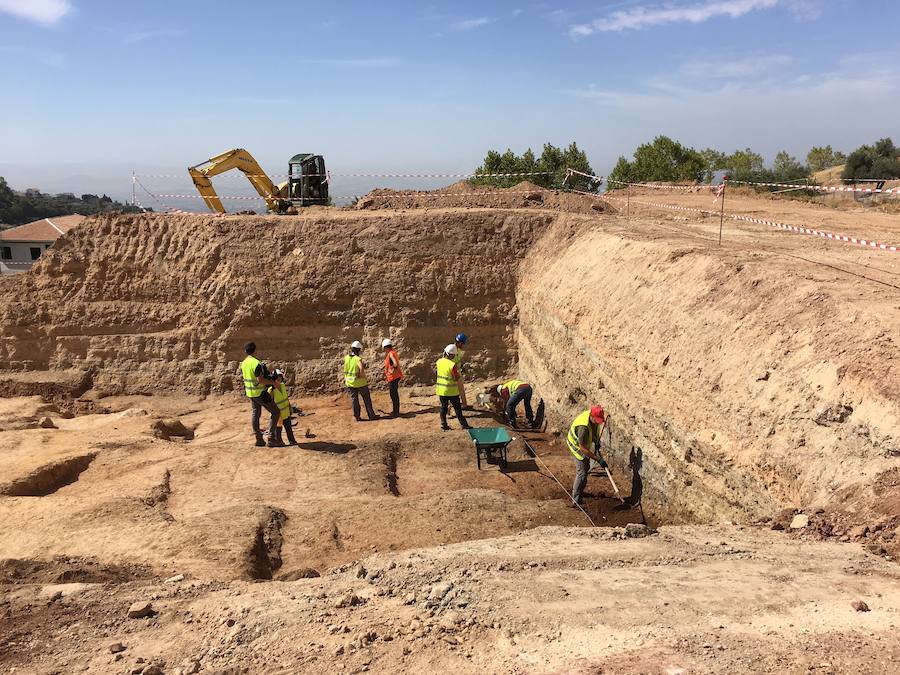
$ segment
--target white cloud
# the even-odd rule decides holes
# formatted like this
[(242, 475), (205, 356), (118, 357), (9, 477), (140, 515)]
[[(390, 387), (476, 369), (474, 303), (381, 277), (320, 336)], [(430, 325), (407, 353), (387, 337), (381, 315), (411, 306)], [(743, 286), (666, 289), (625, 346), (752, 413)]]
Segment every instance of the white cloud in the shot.
[(740, 58), (716, 57), (711, 57), (705, 60), (697, 59), (685, 62), (680, 66), (679, 71), (684, 76), (695, 79), (745, 79), (765, 75), (771, 75), (783, 70), (794, 61), (790, 56), (782, 54), (758, 54), (758, 55)]
[(828, 142), (836, 147), (853, 148), (866, 138), (887, 135), (890, 121), (873, 119), (864, 128), (860, 126), (860, 111), (895, 109), (900, 103), (900, 85), (886, 72), (861, 75), (843, 68), (837, 71), (796, 76), (779, 76), (749, 83), (723, 82), (706, 88), (701, 84), (651, 84), (639, 90), (625, 91), (589, 86), (568, 91), (569, 96), (592, 102), (600, 110), (606, 126), (624, 130), (619, 139), (622, 152), (661, 132), (694, 147), (714, 147), (726, 151), (748, 145), (770, 157), (783, 148), (801, 157), (812, 146)]
[(55, 24), (72, 11), (71, 0), (0, 0), (0, 12), (8, 13), (18, 17), (48, 26)]
[(180, 29), (156, 29), (132, 33), (125, 36), (124, 41), (125, 44), (133, 44), (153, 39), (164, 38), (176, 38), (184, 35), (184, 30)]
[(308, 63), (317, 65), (352, 68), (383, 68), (394, 67), (400, 64), (400, 60), (396, 58), (368, 58), (346, 59), (321, 59), (305, 61)]
[(478, 17), (480, 18), (475, 18), (463, 20), (452, 23), (449, 27), (450, 30), (459, 31), (467, 31), (482, 27), (495, 21), (495, 19), (486, 17)]
[(644, 5), (616, 11), (591, 23), (575, 25), (570, 28), (570, 35), (574, 37), (583, 37), (598, 32), (615, 32), (629, 30), (635, 30), (673, 23), (701, 23), (714, 18), (725, 17), (735, 19), (757, 10), (770, 9), (784, 2), (784, 0), (708, 0), (687, 5)]

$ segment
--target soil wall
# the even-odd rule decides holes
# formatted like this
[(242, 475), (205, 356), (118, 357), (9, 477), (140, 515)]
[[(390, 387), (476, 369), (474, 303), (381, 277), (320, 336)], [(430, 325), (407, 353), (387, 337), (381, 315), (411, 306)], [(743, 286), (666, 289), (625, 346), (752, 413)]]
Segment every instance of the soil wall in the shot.
[(769, 515), (780, 506), (820, 506), (898, 515), (900, 500), (878, 491), (900, 472), (900, 380), (896, 337), (900, 322), (895, 289), (860, 281), (795, 256), (780, 256), (749, 249), (719, 248), (713, 243), (686, 244), (675, 237), (662, 238), (571, 216), (561, 219), (528, 256), (520, 271), (518, 294), (520, 372), (546, 400), (551, 427), (564, 434), (573, 416), (595, 401), (611, 412), (611, 462), (628, 475), (636, 475), (634, 488), (669, 520), (740, 520)]
[(206, 393), (236, 389), (238, 364), (246, 341), (254, 340), (265, 363), (288, 367), (289, 380), (309, 390), (337, 390), (342, 356), (351, 340), (362, 339), (370, 375), (380, 382), (381, 339), (389, 335), (397, 341), (409, 382), (432, 383), (432, 363), (459, 330), (473, 335), (466, 360), (471, 378), (500, 377), (516, 359), (515, 269), (527, 250), (557, 217), (551, 212), (532, 210), (436, 210), (424, 212), (345, 212), (312, 208), (298, 217), (112, 216), (91, 219), (59, 239), (29, 274), (0, 280), (0, 370), (92, 369), (94, 388), (111, 393), (176, 389)]

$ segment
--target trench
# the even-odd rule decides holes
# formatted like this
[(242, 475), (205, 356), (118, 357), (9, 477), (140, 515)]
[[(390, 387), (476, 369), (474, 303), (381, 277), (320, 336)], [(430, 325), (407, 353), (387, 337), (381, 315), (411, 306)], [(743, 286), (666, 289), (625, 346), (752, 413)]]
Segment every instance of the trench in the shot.
[(23, 477), (18, 478), (0, 486), (0, 495), (14, 497), (43, 497), (53, 494), (62, 488), (78, 481), (82, 473), (86, 471), (96, 457), (96, 452), (69, 458), (42, 466)]
[(245, 558), (246, 573), (249, 578), (255, 580), (273, 580), (274, 574), (283, 566), (282, 549), (284, 543), (283, 528), (288, 518), (284, 511), (275, 507), (265, 507), (262, 517), (253, 534)]

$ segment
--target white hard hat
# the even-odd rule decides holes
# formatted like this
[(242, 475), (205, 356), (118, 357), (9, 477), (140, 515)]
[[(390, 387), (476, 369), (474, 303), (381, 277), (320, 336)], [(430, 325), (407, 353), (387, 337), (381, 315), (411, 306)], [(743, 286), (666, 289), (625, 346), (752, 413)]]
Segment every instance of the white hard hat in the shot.
[(385, 338), (382, 342), (382, 348), (386, 347), (393, 346), (393, 342), (389, 338)]
[(444, 353), (448, 354), (452, 356), (453, 356), (457, 354), (457, 348), (455, 344), (450, 344), (445, 347)]
[(502, 395), (503, 385), (501, 384), (497, 386), (496, 390), (498, 395)]
[(354, 341), (351, 345), (352, 350), (353, 349), (362, 349), (363, 347), (362, 343), (359, 341)]

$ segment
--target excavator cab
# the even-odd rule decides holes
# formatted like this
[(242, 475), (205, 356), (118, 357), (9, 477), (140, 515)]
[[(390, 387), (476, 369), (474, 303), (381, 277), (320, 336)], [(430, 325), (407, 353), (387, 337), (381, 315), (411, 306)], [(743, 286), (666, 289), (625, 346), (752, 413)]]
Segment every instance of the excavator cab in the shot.
[(324, 159), (321, 155), (302, 153), (296, 155), (289, 160), (288, 177), (288, 197), (292, 206), (325, 205), (329, 204), (328, 183)]

